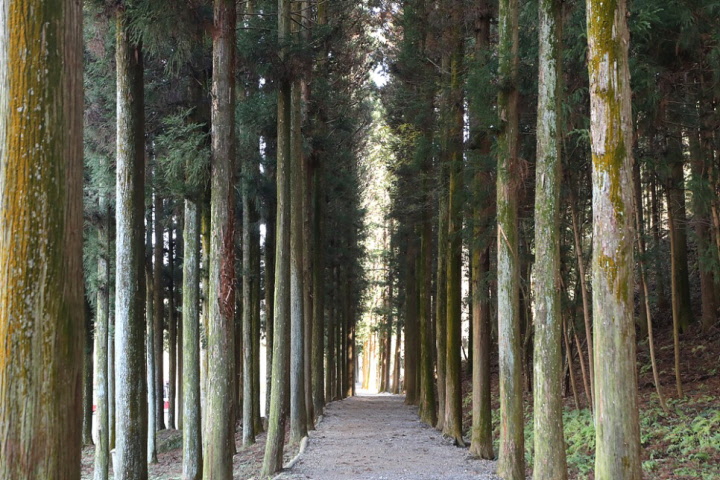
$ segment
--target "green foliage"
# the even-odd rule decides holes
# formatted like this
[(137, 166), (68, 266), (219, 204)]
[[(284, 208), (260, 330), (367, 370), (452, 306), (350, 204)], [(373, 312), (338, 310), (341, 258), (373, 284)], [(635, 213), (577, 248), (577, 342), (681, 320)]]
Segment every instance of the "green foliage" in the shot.
[(163, 130), (156, 138), (156, 147), (155, 151), (167, 191), (179, 197), (198, 198), (207, 187), (210, 171), (210, 158), (209, 135), (204, 124), (190, 122), (192, 109), (183, 109), (162, 119)]

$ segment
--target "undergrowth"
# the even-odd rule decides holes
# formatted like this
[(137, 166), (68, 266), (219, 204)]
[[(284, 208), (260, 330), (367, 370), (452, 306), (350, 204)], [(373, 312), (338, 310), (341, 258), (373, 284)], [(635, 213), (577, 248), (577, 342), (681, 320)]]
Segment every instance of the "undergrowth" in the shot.
[[(720, 412), (720, 397), (709, 395), (680, 399), (667, 399), (670, 415), (664, 414), (656, 401), (640, 411), (641, 446), (643, 462), (642, 466), (645, 478), (693, 478), (708, 480), (720, 478)], [(595, 453), (595, 428), (590, 410), (565, 409), (563, 416), (568, 468), (572, 478), (583, 479), (592, 478)], [(533, 422), (532, 411), (528, 408), (525, 415), (525, 444), (527, 465), (531, 468), (533, 456)], [(499, 409), (493, 410), (494, 445), (495, 451), (499, 451)]]

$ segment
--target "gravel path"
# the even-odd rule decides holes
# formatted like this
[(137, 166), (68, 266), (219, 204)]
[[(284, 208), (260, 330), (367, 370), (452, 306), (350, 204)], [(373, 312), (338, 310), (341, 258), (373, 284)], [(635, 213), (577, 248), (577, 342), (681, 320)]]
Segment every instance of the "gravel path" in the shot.
[(420, 422), (417, 413), (417, 407), (404, 406), (404, 397), (395, 395), (362, 395), (329, 404), (325, 409), (325, 415), (317, 430), (310, 433), (307, 448), (293, 468), (276, 478), (289, 479), (335, 480), (342, 479), (433, 480), (437, 479), (470, 480), (495, 479), (495, 462), (470, 458), (467, 449), (456, 448), (436, 430)]

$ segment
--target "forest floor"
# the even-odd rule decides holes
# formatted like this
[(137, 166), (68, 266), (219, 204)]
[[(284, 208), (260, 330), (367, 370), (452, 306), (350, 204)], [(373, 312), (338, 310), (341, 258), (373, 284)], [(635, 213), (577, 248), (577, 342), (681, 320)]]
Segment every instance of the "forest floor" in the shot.
[(436, 430), (421, 422), (417, 414), (417, 407), (404, 405), (404, 396), (388, 395), (360, 395), (329, 404), (325, 410), (323, 419), (315, 431), (310, 432), (308, 446), (295, 466), (282, 474), (279, 478), (290, 480), (310, 479), (315, 480), (358, 479), (426, 480), (437, 479), (470, 480), (495, 479), (495, 462), (470, 458), (467, 449), (456, 448)]
[[(363, 479), (492, 478), (493, 463), (469, 460), (467, 450), (452, 447), (438, 432), (419, 421), (416, 407), (405, 406), (400, 396), (377, 395), (356, 397), (329, 404), (325, 410), (325, 418), (311, 434), (307, 448), (294, 468), (280, 477), (287, 479), (314, 479), (359, 478)], [(679, 399), (675, 386), (672, 328), (656, 329), (656, 350), (662, 388), (670, 413), (666, 415), (660, 408), (652, 374), (647, 340), (638, 343), (638, 382), (643, 469), (645, 478), (663, 480), (720, 479), (720, 327), (701, 334), (696, 324), (680, 337), (681, 368), (684, 396)], [(573, 361), (580, 406), (576, 407), (571, 390), (566, 391), (564, 421), (570, 479), (593, 480), (594, 428), (584, 391), (577, 355)], [(159, 464), (149, 465), (149, 477), (154, 480), (181, 479), (182, 435), (179, 430), (162, 430), (157, 437)], [(235, 437), (239, 452), (234, 457), (234, 479), (249, 479), (257, 476), (261, 466), (265, 444), (265, 434), (260, 434), (255, 445), (243, 449), (240, 430)], [(532, 394), (526, 393), (526, 457), (528, 477), (532, 475)], [(464, 371), (464, 432), (471, 426), (470, 375)], [(492, 366), (495, 451), (499, 434), (498, 416), (497, 363)], [(82, 479), (92, 479), (94, 446), (83, 448)], [(285, 448), (285, 464), (297, 454), (297, 446)]]
[[(697, 322), (691, 325), (687, 332), (680, 335), (680, 370), (684, 396), (680, 398), (677, 393), (675, 383), (674, 352), (671, 319), (665, 318), (663, 327), (655, 329), (655, 348), (661, 388), (669, 413), (664, 413), (659, 403), (654, 381), (647, 338), (639, 341), (637, 348), (641, 453), (644, 478), (656, 480), (720, 480), (720, 324), (703, 333)], [(564, 426), (569, 476), (570, 480), (593, 480), (595, 440), (595, 430), (585, 391), (576, 351), (573, 363), (580, 406), (576, 406), (568, 380), (564, 400)], [(533, 440), (532, 392), (525, 391), (525, 429), (526, 471), (528, 479), (532, 476)], [(491, 368), (495, 453), (498, 453), (499, 427), (499, 403), (497, 351), (492, 356), (495, 360)], [(472, 423), (471, 408), (471, 376), (463, 362), (463, 397), (464, 431), (468, 432)]]

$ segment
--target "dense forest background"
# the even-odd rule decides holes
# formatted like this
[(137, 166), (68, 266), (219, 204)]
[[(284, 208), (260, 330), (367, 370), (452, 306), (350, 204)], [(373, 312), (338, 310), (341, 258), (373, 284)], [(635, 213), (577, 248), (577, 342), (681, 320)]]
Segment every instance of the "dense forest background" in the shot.
[[(356, 389), (403, 394), (424, 421), (478, 458), (497, 458), (501, 478), (717, 478), (720, 474), (720, 323), (720, 0), (647, 1), (503, 0), (292, 0), (84, 1), (81, 7), (68, 0), (60, 13), (46, 12), (34, 20), (10, 8), (0, 38), (16, 39), (19, 26), (52, 24), (58, 52), (55, 64), (33, 64), (2, 41), (0, 134), (23, 140), (22, 132), (56, 128), (37, 188), (47, 193), (39, 203), (2, 200), (3, 221), (2, 264), (9, 277), (2, 298), (0, 337), (9, 339), (0, 354), (1, 438), (16, 438), (19, 446), (0, 460), (0, 476), (66, 470), (99, 480), (180, 474), (185, 480), (275, 474), (313, 428), (326, 403), (355, 395)], [(12, 429), (25, 395), (34, 388), (42, 394), (33, 406), (68, 444), (83, 440), (82, 459), (54, 444), (35, 468), (28, 459), (42, 449), (31, 431)], [(23, 192), (8, 171), (37, 146), (4, 142), (1, 190)], [(46, 244), (55, 238), (37, 216), (59, 222), (60, 239), (82, 223), (82, 270), (72, 262), (81, 240)], [(62, 347), (15, 368), (38, 338), (49, 338)], [(35, 89), (47, 91), (35, 111), (64, 112), (35, 118), (17, 100)], [(25, 310), (12, 297), (35, 277), (44, 278)], [(13, 68), (45, 73), (47, 83), (17, 82)], [(58, 321), (37, 337), (25, 317)], [(54, 311), (30, 307), (51, 298), (69, 299)], [(44, 175), (56, 169), (67, 182), (56, 192)], [(57, 370), (65, 364), (64, 382), (39, 372)], [(11, 220), (27, 214), (27, 236)], [(84, 93), (83, 130), (79, 123), (80, 88)], [(48, 84), (76, 94), (54, 96)], [(35, 270), (36, 262), (52, 266), (48, 275)], [(26, 124), (12, 119), (10, 113), (28, 114)], [(84, 168), (61, 159), (81, 156)]]

